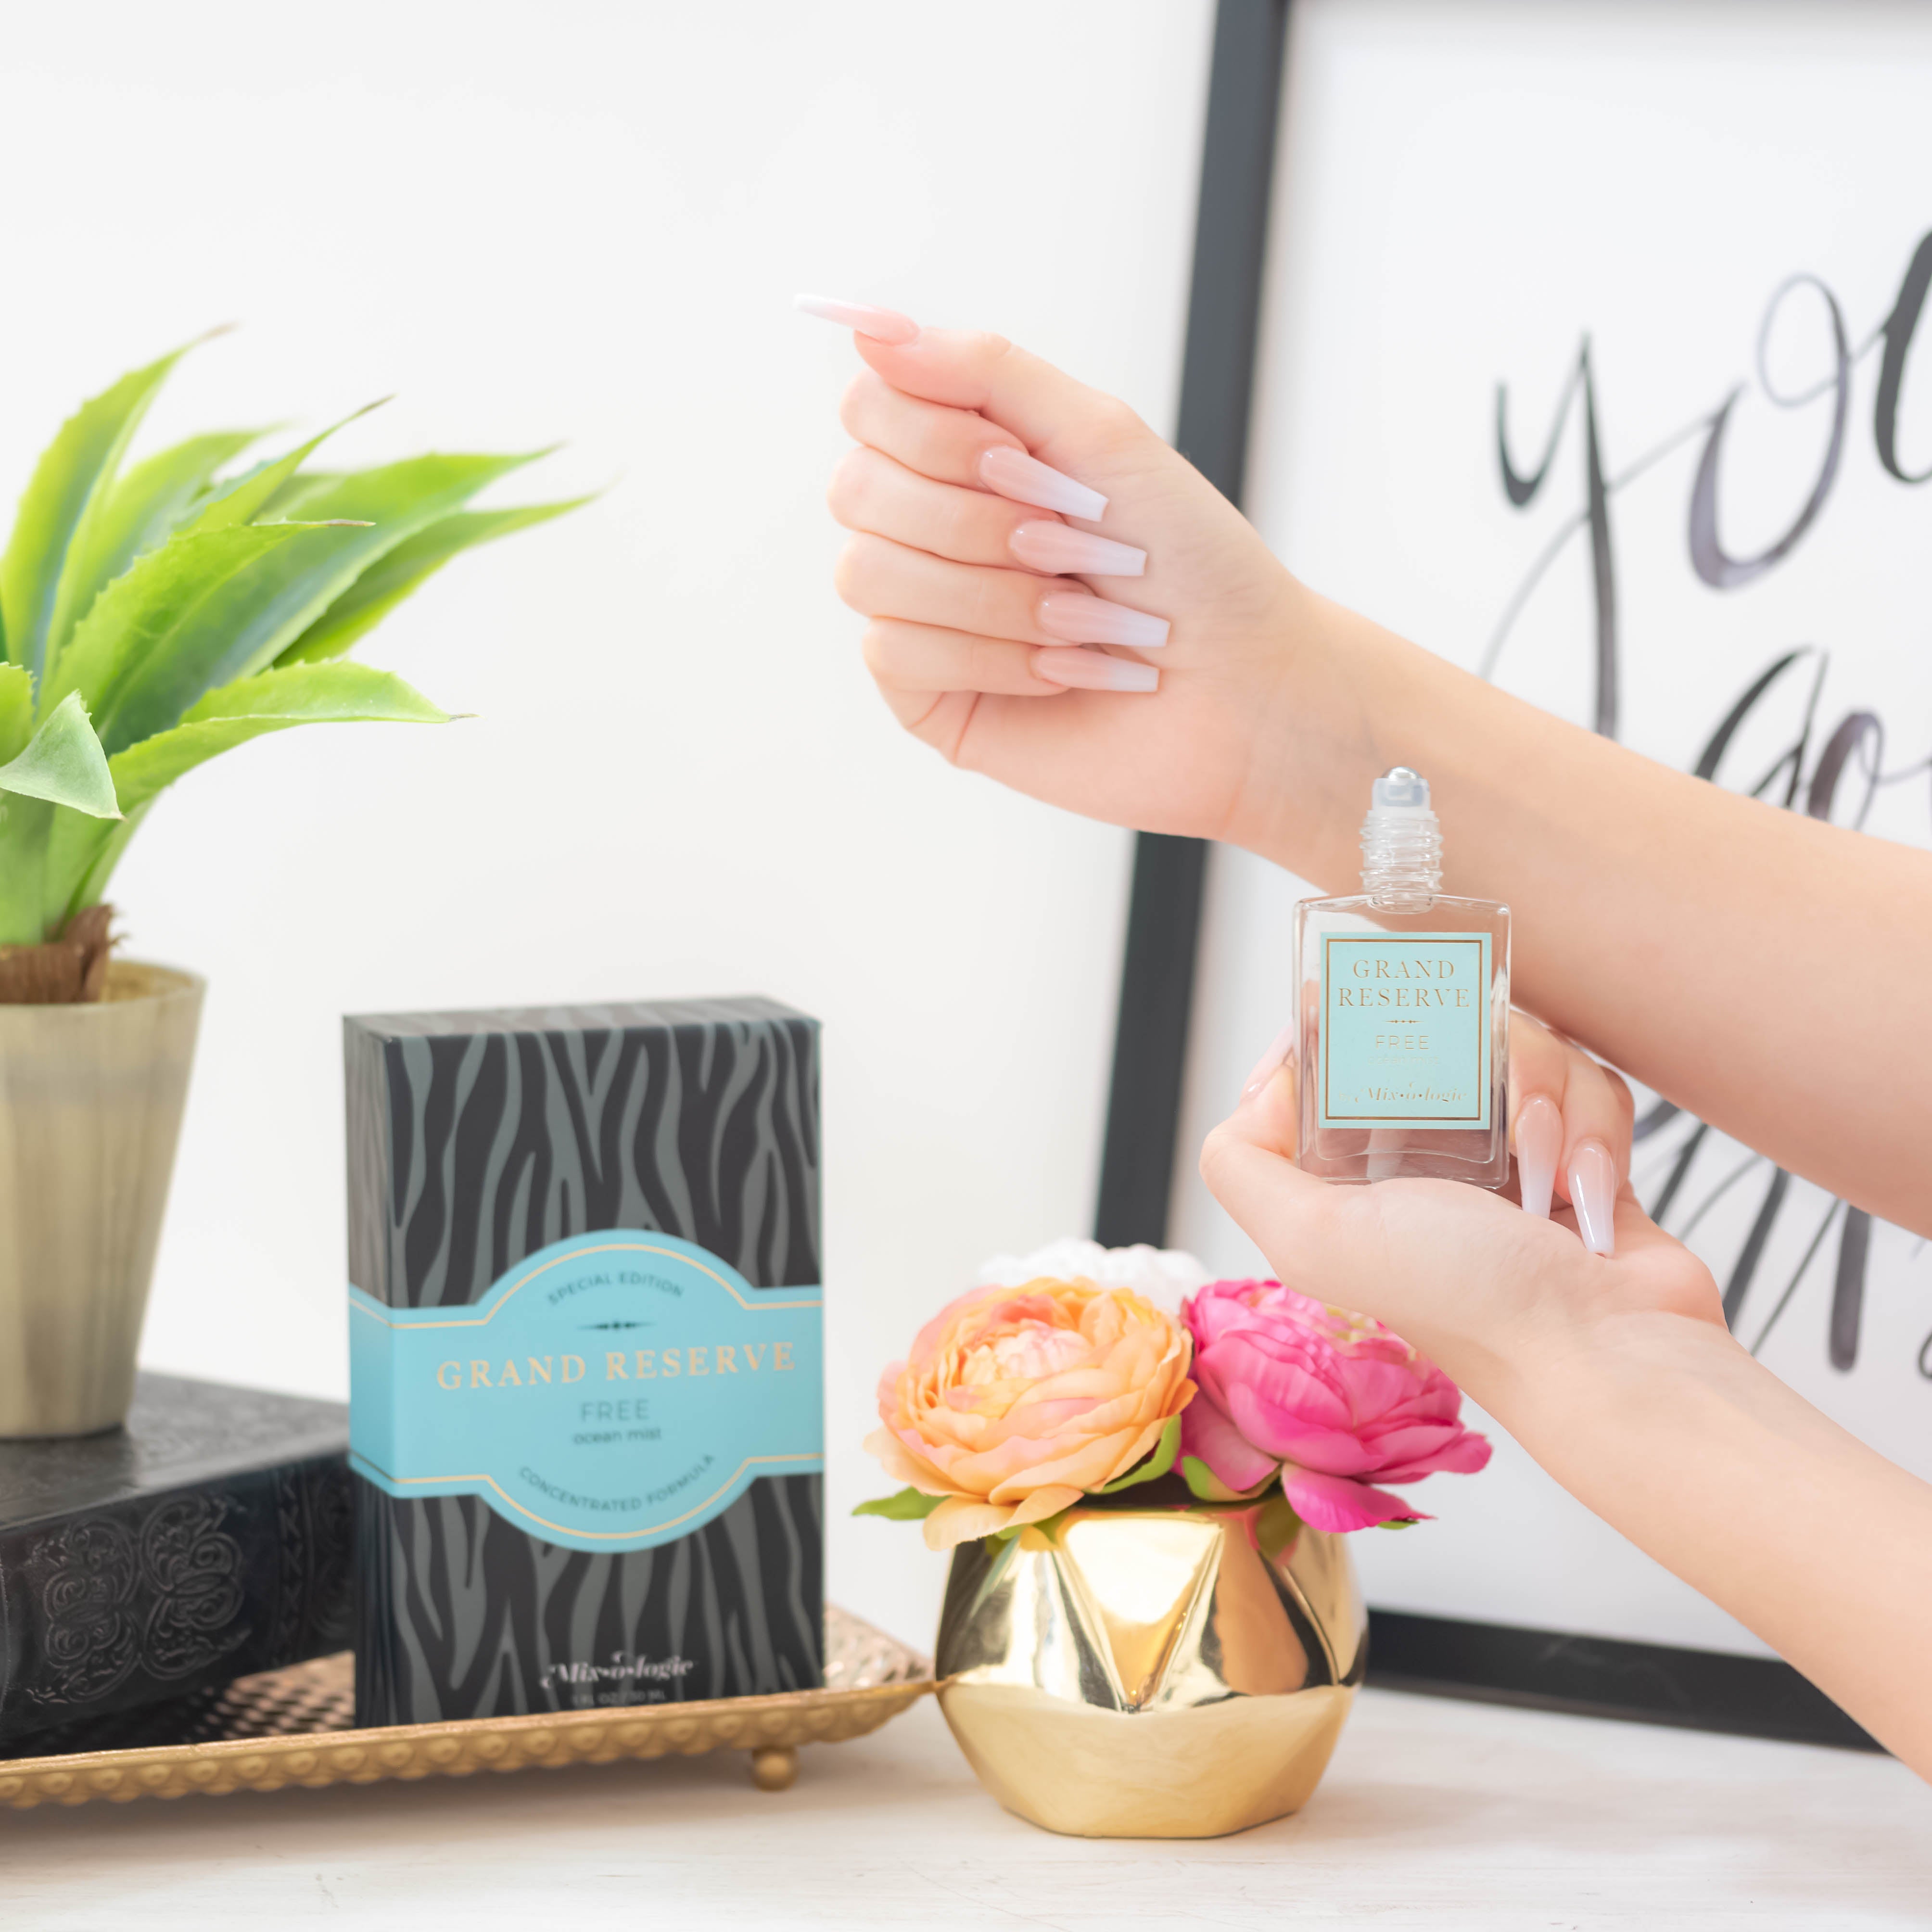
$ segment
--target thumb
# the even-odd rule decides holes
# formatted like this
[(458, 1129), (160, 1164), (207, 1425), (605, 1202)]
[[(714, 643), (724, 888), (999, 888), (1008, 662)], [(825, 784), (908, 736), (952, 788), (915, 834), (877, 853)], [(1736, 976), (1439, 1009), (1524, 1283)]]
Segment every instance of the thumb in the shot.
[(1353, 1208), (1370, 1190), (1332, 1187), (1296, 1166), (1298, 1085), (1291, 1058), (1208, 1135), (1202, 1149), (1199, 1171), (1214, 1197), (1262, 1250), (1282, 1281), (1329, 1300), (1341, 1299), (1334, 1284), (1357, 1270), (1348, 1251), (1360, 1234), (1351, 1235), (1346, 1224), (1358, 1218)]

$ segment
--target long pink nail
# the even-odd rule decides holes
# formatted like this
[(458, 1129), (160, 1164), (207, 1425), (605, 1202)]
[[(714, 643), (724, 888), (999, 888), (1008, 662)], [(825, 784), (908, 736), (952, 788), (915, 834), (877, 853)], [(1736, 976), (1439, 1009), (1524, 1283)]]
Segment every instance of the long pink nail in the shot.
[(1016, 559), (1031, 568), (1050, 573), (1138, 578), (1144, 574), (1148, 554), (1144, 550), (1072, 529), (1066, 524), (1028, 521), (1018, 525), (1010, 535), (1010, 548)]
[(1003, 446), (988, 448), (981, 456), (978, 466), (980, 478), (989, 489), (1012, 500), (1094, 521), (1102, 518), (1107, 497), (1032, 458), (1024, 452)]
[(1069, 688), (1150, 694), (1158, 688), (1159, 674), (1155, 668), (1090, 651), (1051, 649), (1035, 660), (1035, 674), (1045, 680)]
[(1538, 1094), (1526, 1100), (1517, 1117), (1516, 1136), (1519, 1184), (1523, 1211), (1538, 1218), (1547, 1218), (1551, 1208), (1556, 1174), (1562, 1150), (1562, 1124), (1560, 1110), (1550, 1096)]
[(1170, 629), (1168, 621), (1082, 592), (1057, 590), (1038, 599), (1035, 620), (1046, 634), (1068, 644), (1106, 644), (1141, 649), (1157, 649), (1166, 644)]
[(1292, 1022), (1283, 1028), (1253, 1068), (1242, 1089), (1240, 1102), (1245, 1105), (1267, 1085), (1286, 1059), (1293, 1041), (1294, 1028)]
[(794, 306), (800, 312), (848, 327), (871, 339), (890, 345), (902, 345), (915, 340), (921, 333), (918, 325), (903, 314), (884, 308), (801, 293), (794, 297)]
[(1614, 1253), (1614, 1205), (1616, 1188), (1615, 1164), (1606, 1145), (1592, 1138), (1580, 1143), (1570, 1156), (1568, 1172), (1569, 1190), (1582, 1242), (1592, 1252), (1607, 1256)]

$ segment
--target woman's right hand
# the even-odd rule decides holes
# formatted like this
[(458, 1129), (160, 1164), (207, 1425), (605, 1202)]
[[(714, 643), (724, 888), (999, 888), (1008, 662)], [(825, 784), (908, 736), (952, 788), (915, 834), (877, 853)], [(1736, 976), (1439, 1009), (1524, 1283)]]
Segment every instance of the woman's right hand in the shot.
[[(854, 534), (838, 566), (839, 594), (871, 620), (863, 640), (867, 664), (900, 723), (955, 764), (1083, 814), (1140, 829), (1249, 842), (1292, 716), (1289, 684), (1312, 600), (1290, 577), (1234, 506), (1129, 409), (992, 334), (924, 330), (880, 310), (861, 324), (910, 340), (854, 339), (868, 364), (845, 395), (842, 419), (859, 445), (839, 464), (829, 491), (833, 514)], [(1136, 649), (1120, 643), (1123, 612), (1142, 613), (1169, 627), (1163, 644)], [(1082, 533), (1145, 553), (1142, 574), (1114, 574), (1138, 560), (1117, 552), (1082, 556)], [(1081, 515), (1066, 479), (1106, 498), (1098, 517)], [(1021, 493), (1066, 504), (1065, 514), (1014, 500)]]

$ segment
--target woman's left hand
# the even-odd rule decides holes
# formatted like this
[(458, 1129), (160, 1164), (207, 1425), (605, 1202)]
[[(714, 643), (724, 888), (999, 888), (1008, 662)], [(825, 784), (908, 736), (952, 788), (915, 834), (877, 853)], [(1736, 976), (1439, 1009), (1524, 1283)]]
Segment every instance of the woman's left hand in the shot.
[(1594, 1252), (1607, 1256), (1614, 1251), (1616, 1204), (1629, 1173), (1634, 1108), (1630, 1092), (1622, 1077), (1519, 1009), (1511, 1016), (1508, 1090), (1510, 1150), (1515, 1156), (1521, 1205), (1538, 1218), (1547, 1216), (1555, 1201), (1570, 1208), (1582, 1243)]
[(1281, 1281), (1317, 1298), (1375, 1316), (1436, 1361), (1492, 1413), (1507, 1401), (1506, 1379), (1537, 1372), (1550, 1352), (1603, 1345), (1629, 1319), (1656, 1318), (1724, 1325), (1720, 1297), (1708, 1268), (1648, 1219), (1627, 1182), (1631, 1102), (1622, 1079), (1538, 1023), (1517, 1014), (1512, 1021), (1511, 1119), (1534, 1118), (1540, 1101), (1555, 1117), (1541, 1144), (1560, 1148), (1568, 1160), (1549, 1156), (1565, 1200), (1546, 1215), (1527, 1212), (1508, 1196), (1445, 1180), (1397, 1180), (1360, 1186), (1333, 1184), (1307, 1174), (1294, 1164), (1298, 1105), (1292, 1061), (1252, 1084), (1235, 1113), (1208, 1137), (1200, 1166), (1211, 1192), (1261, 1249)]

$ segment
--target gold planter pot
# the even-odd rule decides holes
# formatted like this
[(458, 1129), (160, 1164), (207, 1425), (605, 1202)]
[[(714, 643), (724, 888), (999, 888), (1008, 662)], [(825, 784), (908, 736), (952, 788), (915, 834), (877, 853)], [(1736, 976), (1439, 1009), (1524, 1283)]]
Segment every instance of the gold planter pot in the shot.
[(162, 967), (115, 962), (100, 1002), (74, 1005), (0, 1005), (0, 1438), (82, 1435), (121, 1424), (132, 1398), (136, 1357), (183, 1110), (205, 983), (196, 976)]
[(1178, 1483), (1162, 1483), (1163, 1503), (1077, 1507), (1045, 1528), (961, 1546), (954, 1554), (937, 1646), (938, 1696), (949, 1725), (983, 1786), (1006, 1808), (1047, 1829), (1090, 1837), (1199, 1838), (1235, 1832), (1297, 1810), (1313, 1792), (1333, 1750), (1366, 1666), (1366, 1617), (1346, 1539), (1307, 1529), (1282, 1501), (1226, 1507), (1195, 1503)]

